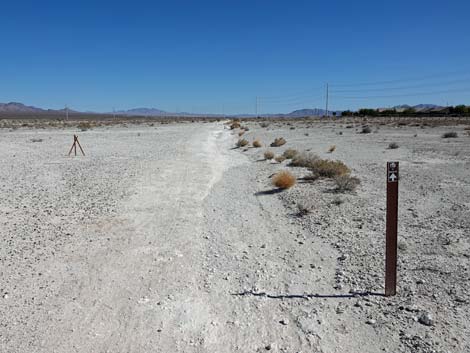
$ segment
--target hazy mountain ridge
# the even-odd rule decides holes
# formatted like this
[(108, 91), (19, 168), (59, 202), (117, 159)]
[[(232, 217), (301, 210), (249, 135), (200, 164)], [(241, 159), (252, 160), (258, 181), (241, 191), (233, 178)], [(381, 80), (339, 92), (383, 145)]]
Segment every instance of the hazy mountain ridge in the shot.
[[(189, 113), (185, 112), (174, 113), (155, 108), (138, 107), (126, 110), (121, 110), (113, 112), (100, 113), (92, 112), (81, 112), (67, 108), (69, 114), (100, 114), (107, 115), (114, 114), (124, 116), (143, 116), (147, 117), (170, 116), (193, 117), (203, 116), (214, 117), (220, 117), (222, 114)], [(17, 102), (11, 102), (7, 103), (0, 103), (0, 114), (42, 114), (46, 113), (53, 114), (65, 114), (66, 108), (56, 110), (52, 109), (45, 109), (27, 105)], [(326, 110), (317, 108), (306, 108), (293, 111), (289, 113), (281, 113), (261, 114), (257, 115), (253, 114), (229, 114), (223, 115), (229, 117), (294, 117), (317, 116), (322, 116), (326, 115)], [(428, 112), (438, 112), (447, 108), (445, 107), (433, 104), (420, 104), (412, 106), (406, 105), (398, 105), (391, 108), (377, 108), (378, 111), (383, 111), (393, 109), (398, 112), (402, 112), (408, 109), (413, 109), (417, 112), (423, 113)], [(343, 111), (338, 110), (334, 111), (329, 111), (329, 115), (333, 115), (340, 116)]]

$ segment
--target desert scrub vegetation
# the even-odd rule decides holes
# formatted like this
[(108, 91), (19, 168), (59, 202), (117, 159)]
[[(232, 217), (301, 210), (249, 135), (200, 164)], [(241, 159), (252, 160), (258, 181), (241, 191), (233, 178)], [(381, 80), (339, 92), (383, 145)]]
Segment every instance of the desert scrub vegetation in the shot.
[(279, 147), (285, 144), (286, 142), (286, 140), (282, 137), (278, 138), (277, 138), (271, 143), (271, 147)]
[(252, 144), (253, 147), (258, 148), (262, 147), (262, 143), (257, 139), (253, 141)]
[(336, 149), (336, 145), (333, 145), (329, 147), (328, 152), (329, 153), (333, 153)]
[(399, 147), (399, 146), (396, 142), (392, 142), (388, 145), (388, 149), (398, 149)]
[(274, 158), (276, 162), (281, 163), (287, 159), (282, 155), (281, 155), (279, 156), (278, 156)]
[(335, 186), (335, 191), (340, 193), (349, 192), (354, 192), (360, 183), (360, 182), (359, 178), (350, 176), (351, 175), (342, 175), (334, 178), (335, 183), (336, 187)]
[(245, 130), (241, 130), (238, 134), (239, 138), (240, 137), (244, 134), (245, 134)]
[(309, 169), (315, 174), (318, 174), (318, 176), (328, 178), (333, 178), (341, 176), (350, 174), (350, 170), (343, 162), (339, 161), (319, 159), (312, 163), (312, 165)]
[(447, 132), (443, 134), (442, 137), (443, 138), (457, 138), (458, 136), (457, 132)]
[(240, 123), (235, 121), (236, 122), (231, 123), (230, 128), (232, 130), (239, 128), (240, 128)]
[(298, 202), (297, 205), (298, 212), (297, 215), (301, 217), (306, 215), (312, 212), (313, 206), (310, 204), (306, 202)]
[(293, 159), (297, 154), (298, 156), (298, 151), (294, 149), (291, 148), (284, 151), (283, 156), (287, 159)]
[(264, 154), (264, 158), (267, 160), (272, 160), (274, 157), (275, 156), (273, 152), (271, 151), (265, 151)]
[(368, 126), (363, 126), (361, 130), (362, 135), (363, 134), (367, 134), (372, 132), (371, 128)]
[(77, 126), (81, 131), (85, 131), (91, 129), (93, 126), (94, 125), (90, 122), (80, 122)]
[(318, 160), (319, 158), (316, 154), (309, 152), (303, 152), (296, 154), (292, 159), (289, 165), (289, 166), (294, 167), (302, 167), (309, 168), (313, 166), (314, 162)]
[(249, 142), (245, 139), (239, 139), (236, 144), (237, 147), (240, 148), (245, 146), (248, 145)]
[(269, 123), (265, 122), (261, 122), (260, 125), (260, 127), (265, 128), (269, 127)]
[(272, 179), (272, 182), (275, 187), (282, 189), (286, 189), (290, 188), (296, 184), (296, 180), (295, 176), (288, 171), (281, 171), (274, 175)]

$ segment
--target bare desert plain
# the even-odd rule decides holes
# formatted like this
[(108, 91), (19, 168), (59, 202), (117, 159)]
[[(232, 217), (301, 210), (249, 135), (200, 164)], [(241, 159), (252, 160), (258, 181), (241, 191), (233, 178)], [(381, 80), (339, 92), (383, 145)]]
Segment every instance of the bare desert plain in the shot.
[[(470, 352), (470, 139), (468, 125), (443, 119), (402, 120), (380, 119), (366, 121), (354, 119), (242, 120), (248, 146), (236, 147), (241, 128), (231, 129), (227, 121), (180, 121), (96, 126), (90, 129), (24, 126), (0, 128), (0, 349), (1, 353), (142, 352), (304, 352), (421, 352)], [(398, 295), (384, 298), (386, 161), (400, 161), (398, 240)], [(280, 157), (287, 149), (345, 163), (360, 183), (355, 190), (338, 191), (332, 178), (311, 178), (308, 168), (290, 166), (291, 160), (265, 160), (264, 153), (268, 150)], [(271, 182), (273, 175), (285, 169), (294, 174), (298, 183), (287, 190), (276, 189)], [(76, 133), (86, 155), (66, 156)], [(287, 142), (279, 147), (269, 147), (273, 139), (283, 137)], [(457, 138), (442, 138), (448, 132), (457, 132)], [(257, 148), (251, 146), (255, 139), (263, 145)], [(365, 124), (372, 132), (362, 133)]]

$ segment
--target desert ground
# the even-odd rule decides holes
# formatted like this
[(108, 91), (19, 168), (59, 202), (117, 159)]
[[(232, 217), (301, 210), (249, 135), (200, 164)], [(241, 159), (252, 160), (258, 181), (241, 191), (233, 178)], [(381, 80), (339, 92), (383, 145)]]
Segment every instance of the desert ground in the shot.
[[(253, 119), (242, 123), (249, 146), (236, 148), (240, 129), (231, 129), (225, 121), (113, 125), (84, 128), (44, 126), (40, 130), (28, 124), (18, 128), (0, 127), (0, 351), (8, 353), (131, 352), (324, 352), (470, 352), (470, 138), (464, 125), (444, 121), (438, 124), (400, 123), (389, 119), (369, 123), (372, 133), (360, 133), (365, 122), (360, 119), (313, 121), (268, 120), (261, 124)], [(400, 161), (398, 293), (393, 297), (383, 297), (384, 283), (386, 161)], [(309, 170), (262, 157), (267, 149), (279, 156), (287, 149), (314, 153), (321, 158), (343, 161), (361, 182), (356, 190), (338, 192), (331, 178), (308, 179)], [(270, 183), (274, 174), (285, 169), (297, 176), (297, 184), (286, 190), (278, 190)], [(86, 155), (66, 156), (76, 133)], [(282, 136), (287, 142), (281, 147), (269, 147), (270, 142)], [(442, 138), (443, 133), (457, 131), (457, 138)], [(261, 142), (261, 148), (250, 147), (255, 138)], [(393, 141), (399, 148), (388, 148)]]

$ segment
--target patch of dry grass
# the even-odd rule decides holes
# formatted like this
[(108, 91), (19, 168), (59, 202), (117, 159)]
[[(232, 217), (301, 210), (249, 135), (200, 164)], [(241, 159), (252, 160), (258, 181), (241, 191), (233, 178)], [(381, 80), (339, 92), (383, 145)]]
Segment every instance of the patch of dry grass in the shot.
[(343, 162), (330, 160), (319, 159), (314, 162), (310, 168), (312, 172), (317, 174), (321, 177), (332, 178), (350, 174), (350, 170)]
[(301, 167), (310, 168), (313, 166), (314, 162), (318, 160), (319, 158), (316, 154), (309, 152), (304, 152), (296, 154), (290, 163), (289, 166), (294, 167)]
[(285, 144), (286, 142), (286, 140), (282, 137), (278, 138), (277, 138), (271, 143), (271, 147), (279, 147)]
[(335, 191), (340, 193), (345, 192), (351, 192), (355, 191), (357, 187), (360, 183), (360, 181), (357, 177), (353, 177), (348, 175), (341, 175), (343, 176), (339, 176), (334, 179), (336, 186)]
[(248, 145), (249, 142), (245, 139), (239, 139), (236, 144), (236, 146), (240, 148), (240, 147), (244, 147), (244, 146)]
[(90, 129), (94, 127), (94, 124), (90, 123), (92, 122), (85, 121), (84, 122), (80, 122), (77, 126), (81, 131), (85, 131)]
[(281, 189), (286, 189), (290, 188), (296, 184), (296, 180), (295, 176), (288, 171), (281, 171), (273, 176), (272, 181), (273, 185)]
[(264, 154), (264, 158), (267, 160), (272, 160), (274, 158), (275, 154), (271, 151), (267, 150), (269, 151), (265, 151)]
[(230, 125), (230, 129), (232, 130), (235, 129), (240, 128), (240, 123), (235, 121), (236, 122), (234, 122)]
[(281, 163), (287, 159), (283, 156), (281, 155), (276, 157), (275, 156), (275, 161), (279, 163)]
[(328, 152), (329, 153), (333, 153), (336, 149), (336, 145), (333, 145), (329, 147)]
[(284, 151), (283, 156), (287, 159), (293, 159), (299, 152), (296, 150), (291, 148)]
[(389, 149), (398, 149), (399, 147), (399, 145), (395, 142), (391, 142), (388, 146)]
[(302, 217), (312, 212), (313, 207), (310, 203), (304, 202), (299, 202), (297, 203), (298, 215)]

